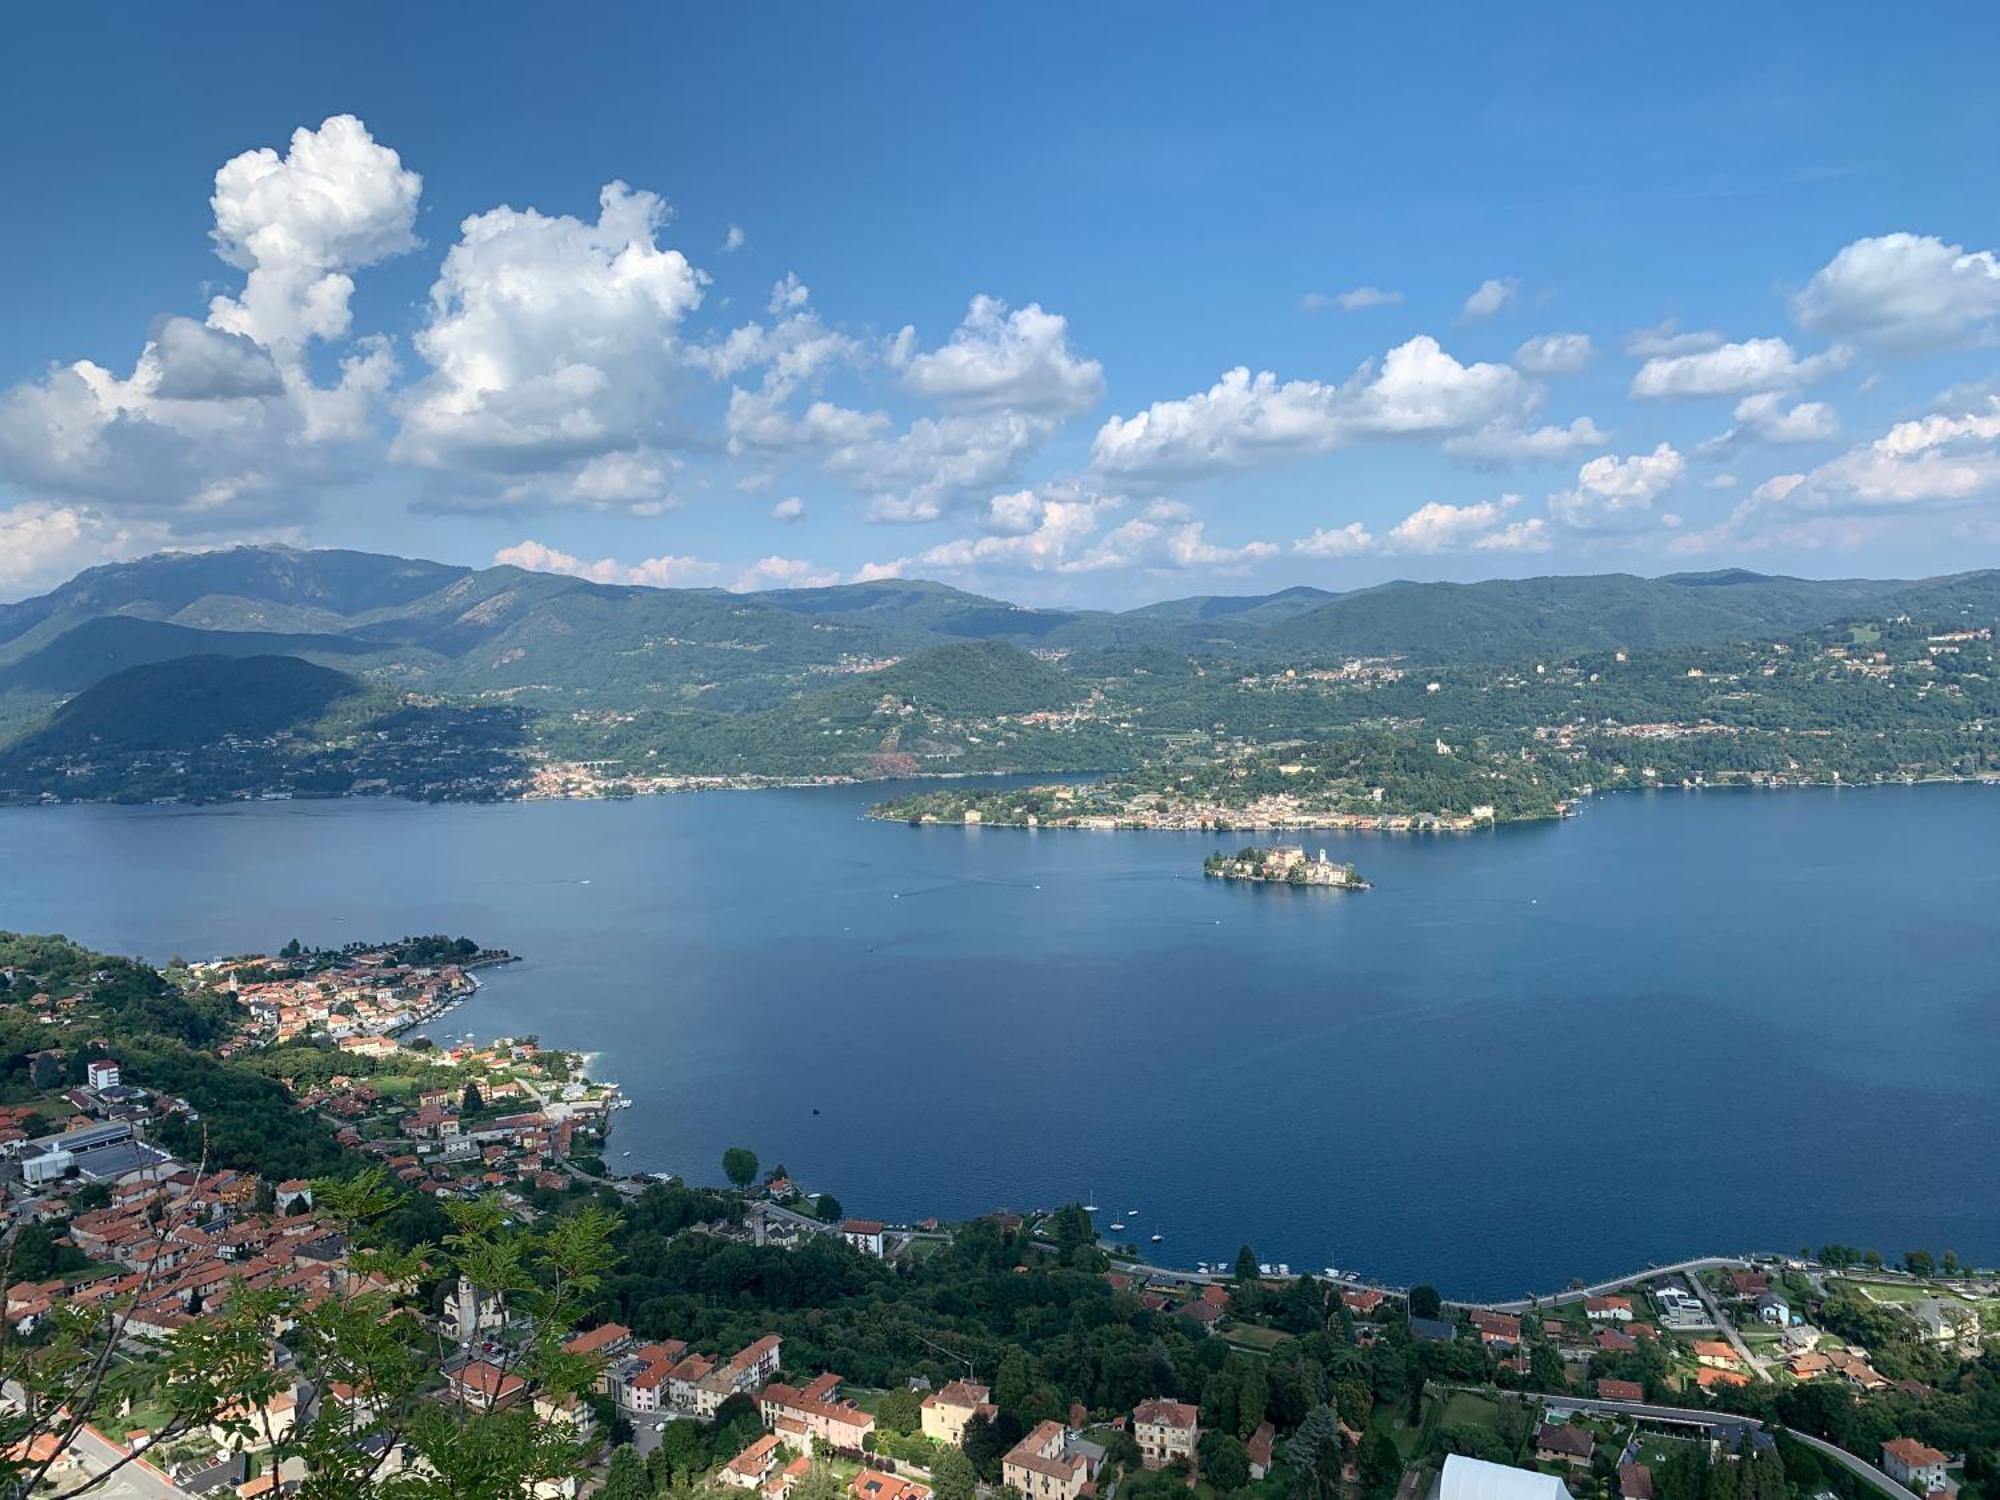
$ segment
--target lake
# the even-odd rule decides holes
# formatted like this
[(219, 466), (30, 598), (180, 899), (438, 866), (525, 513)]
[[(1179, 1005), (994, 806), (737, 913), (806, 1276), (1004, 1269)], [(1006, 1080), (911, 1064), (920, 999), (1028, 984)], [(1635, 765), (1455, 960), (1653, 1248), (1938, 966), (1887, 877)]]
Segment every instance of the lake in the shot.
[(1357, 863), (1376, 888), (1365, 894), (1221, 884), (1199, 874), (1212, 836), (885, 826), (860, 816), (883, 787), (689, 795), (616, 803), (419, 806), (366, 800), (195, 808), (0, 809), (0, 923), (160, 960), (445, 930), (522, 953), (449, 1026), (590, 1050), (636, 1102), (616, 1117), (610, 1162), (716, 1181), (723, 1148), (741, 1143), (859, 1213), (899, 1220), (1091, 1198), (1172, 1264), (1230, 1257), (1247, 1240), (1264, 1258), (1437, 1283), (1454, 1295), (1511, 1296), (1692, 1254), (1848, 1241), (1894, 1254), (1921, 1246), (2000, 1263), (2000, 788), (1939, 786), (1856, 791), (1631, 795), (1592, 802), (1578, 819), (1462, 837), (1331, 835), (1304, 840)]

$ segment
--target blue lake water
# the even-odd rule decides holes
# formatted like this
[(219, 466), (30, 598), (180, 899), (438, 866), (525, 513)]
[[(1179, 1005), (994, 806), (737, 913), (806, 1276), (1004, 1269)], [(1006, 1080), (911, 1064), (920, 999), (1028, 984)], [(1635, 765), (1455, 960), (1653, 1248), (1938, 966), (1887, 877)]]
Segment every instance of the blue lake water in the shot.
[(699, 795), (625, 802), (429, 807), (369, 801), (168, 809), (61, 808), (0, 810), (0, 923), (160, 959), (449, 929), (526, 955), (450, 1019), (453, 1030), (522, 1034), (592, 1051), (637, 1102), (617, 1117), (611, 1162), (717, 1180), (722, 1149), (740, 1143), (870, 1216), (952, 1216), (1094, 1196), (1176, 1264), (1229, 1256), (1247, 1239), (1265, 1258), (1436, 1282), (1457, 1295), (1513, 1295), (1688, 1254), (1847, 1240), (1894, 1254), (1919, 1245), (2000, 1263), (2000, 789), (1943, 786), (1859, 791), (1631, 796), (1598, 801), (1576, 820), (1460, 838), (1314, 837), (1376, 882), (1366, 895), (1221, 885), (1200, 876), (1204, 836), (903, 828), (859, 816), (881, 788)]

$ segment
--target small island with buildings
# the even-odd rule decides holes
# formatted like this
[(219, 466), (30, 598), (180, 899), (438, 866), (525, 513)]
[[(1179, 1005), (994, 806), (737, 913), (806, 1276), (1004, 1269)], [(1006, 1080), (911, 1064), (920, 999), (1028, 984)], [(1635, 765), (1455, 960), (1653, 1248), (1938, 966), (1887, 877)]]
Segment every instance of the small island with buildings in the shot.
[(1351, 862), (1333, 862), (1323, 847), (1312, 857), (1299, 845), (1284, 845), (1268, 847), (1247, 846), (1231, 856), (1218, 851), (1203, 861), (1204, 875), (1220, 879), (1353, 890), (1370, 890), (1370, 883), (1360, 876)]

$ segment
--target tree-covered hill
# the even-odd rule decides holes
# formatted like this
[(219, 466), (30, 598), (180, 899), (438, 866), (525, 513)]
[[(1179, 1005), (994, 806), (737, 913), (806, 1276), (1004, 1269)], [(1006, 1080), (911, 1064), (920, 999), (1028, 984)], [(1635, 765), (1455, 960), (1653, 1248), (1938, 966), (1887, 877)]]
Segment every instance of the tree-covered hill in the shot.
[(0, 666), (0, 693), (25, 692), (64, 695), (79, 693), (108, 676), (131, 667), (195, 655), (225, 656), (320, 655), (334, 659), (354, 658), (370, 651), (367, 642), (342, 634), (201, 629), (121, 613), (89, 619), (15, 661)]
[(262, 739), (296, 729), (322, 718), (336, 703), (361, 691), (361, 684), (347, 675), (291, 657), (195, 655), (139, 665), (107, 676), (59, 708), (45, 726), (10, 747), (7, 759), (198, 748), (225, 738)]

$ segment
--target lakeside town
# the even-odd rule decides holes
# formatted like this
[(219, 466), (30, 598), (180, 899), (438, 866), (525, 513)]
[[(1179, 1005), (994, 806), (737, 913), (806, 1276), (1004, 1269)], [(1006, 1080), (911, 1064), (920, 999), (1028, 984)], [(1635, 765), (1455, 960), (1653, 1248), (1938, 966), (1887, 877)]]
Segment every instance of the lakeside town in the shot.
[(476, 992), (468, 968), (511, 957), (461, 940), (415, 939), (330, 953), (299, 949), (180, 966), (166, 989), (224, 1007), (209, 1050), (235, 1068), (266, 1062), (288, 1115), (351, 1165), (330, 1176), (267, 1176), (213, 1159), (227, 1136), (218, 1096), (173, 1093), (147, 1043), (120, 1050), (99, 1007), (121, 982), (111, 967), (32, 965), (34, 940), (15, 940), (3, 1011), (49, 1043), (24, 1055), (20, 1100), (0, 1106), (0, 1183), (9, 1245), (4, 1337), (20, 1352), (89, 1320), (111, 1318), (124, 1398), (52, 1447), (21, 1449), (42, 1496), (109, 1470), (144, 1475), (143, 1495), (282, 1494), (307, 1482), (306, 1461), (288, 1437), (332, 1418), (361, 1427), (385, 1472), (422, 1473), (424, 1458), (373, 1423), (368, 1393), (304, 1370), (281, 1325), (270, 1339), (280, 1381), (251, 1415), (178, 1426), (165, 1374), (175, 1347), (259, 1296), (290, 1298), (289, 1324), (351, 1297), (410, 1293), (377, 1266), (366, 1228), (340, 1212), (343, 1173), (360, 1170), (418, 1201), (548, 1234), (597, 1203), (681, 1225), (667, 1244), (705, 1264), (731, 1254), (825, 1270), (869, 1285), (919, 1284), (971, 1256), (1146, 1330), (1173, 1353), (1122, 1403), (1100, 1381), (1069, 1385), (1031, 1341), (989, 1364), (954, 1351), (949, 1325), (913, 1338), (911, 1355), (844, 1369), (825, 1337), (785, 1312), (735, 1343), (721, 1334), (746, 1322), (612, 1305), (563, 1329), (563, 1356), (588, 1363), (587, 1389), (564, 1394), (537, 1381), (535, 1298), (460, 1267), (421, 1308), (427, 1369), (417, 1400), (477, 1415), (520, 1411), (567, 1434), (588, 1457), (551, 1495), (650, 1493), (638, 1483), (869, 1500), (1084, 1500), (1084, 1496), (1257, 1493), (1541, 1500), (1706, 1500), (1723, 1474), (1742, 1492), (1779, 1494), (1813, 1454), (1809, 1495), (1978, 1500), (1993, 1477), (1982, 1449), (1949, 1443), (1954, 1388), (2000, 1359), (2000, 1275), (1965, 1267), (1951, 1251), (1884, 1257), (1831, 1244), (1808, 1254), (1715, 1257), (1500, 1305), (1260, 1262), (1246, 1245), (1234, 1263), (1178, 1270), (1151, 1263), (1084, 1204), (903, 1224), (856, 1216), (740, 1147), (724, 1156), (727, 1192), (612, 1173), (603, 1158), (619, 1091), (586, 1078), (580, 1058), (527, 1039), (400, 1041), (415, 1016), (441, 1016)]

